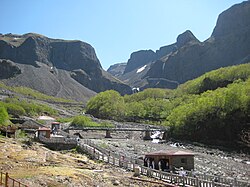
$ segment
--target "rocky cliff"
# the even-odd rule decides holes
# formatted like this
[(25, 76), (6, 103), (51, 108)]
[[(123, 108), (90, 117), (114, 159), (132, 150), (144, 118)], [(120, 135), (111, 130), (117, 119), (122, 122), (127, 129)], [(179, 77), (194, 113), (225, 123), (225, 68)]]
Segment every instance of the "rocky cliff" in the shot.
[[(178, 36), (176, 43), (162, 48), (153, 55), (151, 55), (151, 62), (145, 60), (143, 64), (139, 59), (148, 59), (148, 53), (145, 57), (141, 56), (136, 59), (131, 57), (137, 57), (132, 54), (130, 59), (126, 68), (131, 70), (128, 77), (128, 73), (126, 70), (121, 78), (121, 79), (134, 87), (152, 87), (175, 88), (180, 84), (197, 77), (209, 71), (223, 67), (242, 63), (246, 63), (250, 61), (250, 1), (246, 1), (235, 5), (220, 14), (213, 32), (210, 38), (203, 42), (198, 41), (190, 31), (187, 31)], [(138, 74), (138, 68), (146, 64), (148, 68)], [(156, 56), (157, 52), (162, 55)], [(137, 77), (136, 81), (133, 76)], [(129, 63), (133, 62), (133, 66)]]
[[(27, 86), (47, 94), (64, 97), (65, 96), (73, 99), (91, 96), (94, 92), (98, 92), (113, 88), (123, 94), (130, 92), (130, 87), (124, 84), (111, 76), (106, 76), (106, 73), (104, 72), (92, 46), (84, 42), (76, 40), (69, 40), (52, 39), (38, 34), (30, 33), (23, 35), (16, 35), (12, 34), (0, 35), (0, 59), (6, 59), (11, 61), (2, 61), (0, 70), (1, 78), (6, 83), (12, 85), (17, 85)], [(11, 66), (20, 69), (18, 77), (15, 73), (4, 75), (4, 68), (9, 67), (9, 71)], [(82, 90), (78, 88), (82, 86)], [(78, 91), (80, 95), (76, 94)]]
[(126, 67), (127, 63), (119, 63), (112, 65), (108, 68), (107, 72), (116, 77), (118, 77), (122, 75), (123, 74)]

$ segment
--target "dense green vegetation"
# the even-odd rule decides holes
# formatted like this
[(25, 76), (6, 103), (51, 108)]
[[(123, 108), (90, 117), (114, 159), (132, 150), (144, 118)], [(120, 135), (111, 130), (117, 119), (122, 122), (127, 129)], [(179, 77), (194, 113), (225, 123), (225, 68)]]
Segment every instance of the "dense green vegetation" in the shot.
[(249, 63), (247, 64), (243, 64), (241, 65), (222, 68), (207, 73), (193, 80), (189, 81), (184, 84), (183, 84), (176, 90), (177, 94), (181, 95), (185, 93), (190, 94), (199, 94), (208, 90), (214, 90), (218, 88), (219, 87), (226, 87), (227, 85), (232, 83), (237, 80), (241, 80), (246, 81), (250, 76), (250, 65)]
[(57, 111), (53, 109), (46, 105), (34, 103), (34, 102), (23, 100), (16, 98), (8, 98), (0, 102), (0, 106), (6, 110), (8, 115), (15, 116), (22, 116), (24, 115), (32, 117), (32, 116), (36, 116), (41, 115), (45, 113), (49, 115), (57, 115)]
[(111, 124), (106, 122), (98, 123), (95, 122), (91, 120), (92, 119), (86, 116), (77, 116), (75, 117), (74, 117), (72, 122), (71, 125), (71, 126), (80, 127), (107, 127), (112, 128), (115, 126)]
[(250, 116), (250, 63), (241, 65), (218, 69), (205, 74), (198, 78), (190, 81), (180, 86), (175, 90), (153, 89), (147, 89), (143, 91), (132, 95), (120, 96), (117, 92), (112, 90), (100, 93), (87, 102), (86, 112), (100, 118), (111, 119), (123, 121), (130, 121), (145, 122), (172, 127), (170, 133), (172, 137), (176, 138), (222, 145), (223, 142), (250, 143), (242, 139), (242, 132), (249, 132)]
[(0, 105), (0, 127), (3, 126), (4, 126), (8, 125), (8, 121), (9, 117), (7, 112), (5, 108)]
[(0, 88), (1, 88), (12, 91), (16, 93), (24, 95), (28, 97), (30, 97), (34, 99), (47, 100), (47, 101), (60, 102), (75, 102), (73, 101), (61, 98), (50, 96), (44, 94), (27, 87), (17, 86), (19, 87), (6, 86), (4, 83), (0, 82)]

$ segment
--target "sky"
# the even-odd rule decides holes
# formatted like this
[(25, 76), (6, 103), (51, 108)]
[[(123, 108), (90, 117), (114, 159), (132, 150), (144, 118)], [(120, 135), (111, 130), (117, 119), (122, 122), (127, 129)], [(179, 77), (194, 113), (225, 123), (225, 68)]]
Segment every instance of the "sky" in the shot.
[(86, 42), (93, 46), (102, 66), (105, 70), (111, 65), (116, 63), (127, 62), (132, 52), (149, 49), (156, 50), (163, 46), (171, 44), (175, 42), (178, 35), (189, 29), (201, 42), (210, 37), (215, 26), (219, 14), (233, 5), (241, 2), (244, 0), (1, 0), (0, 33), (5, 34), (9, 33), (18, 34), (23, 34), (32, 32), (41, 34), (51, 38), (79, 40)]

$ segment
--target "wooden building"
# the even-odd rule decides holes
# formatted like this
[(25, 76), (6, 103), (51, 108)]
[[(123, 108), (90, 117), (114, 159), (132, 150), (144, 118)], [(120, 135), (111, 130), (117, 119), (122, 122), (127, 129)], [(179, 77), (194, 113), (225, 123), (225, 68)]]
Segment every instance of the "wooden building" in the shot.
[(38, 138), (41, 136), (48, 138), (50, 138), (51, 130), (50, 128), (43, 127), (41, 128), (40, 128), (37, 130), (38, 134), (37, 133)]
[(167, 151), (159, 150), (161, 151), (152, 152), (145, 155), (144, 162), (144, 166), (151, 167), (154, 169), (157, 169), (165, 171), (172, 171), (176, 169), (174, 168), (179, 168), (183, 167), (186, 170), (190, 170), (194, 169), (194, 154), (192, 153), (178, 150), (176, 151), (171, 150)]

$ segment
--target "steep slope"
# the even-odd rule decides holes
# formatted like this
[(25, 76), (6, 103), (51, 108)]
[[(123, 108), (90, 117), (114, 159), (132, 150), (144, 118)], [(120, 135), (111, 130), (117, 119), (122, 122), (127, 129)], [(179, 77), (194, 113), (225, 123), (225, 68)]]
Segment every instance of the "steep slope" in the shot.
[[(250, 0), (233, 6), (219, 15), (216, 26), (210, 38), (203, 42), (199, 42), (190, 31), (187, 31), (177, 37), (177, 43), (167, 46), (168, 50), (152, 61), (144, 61), (144, 64), (134, 58), (133, 63), (138, 65), (137, 66), (133, 65), (134, 69), (132, 67), (128, 61), (128, 63), (126, 69), (132, 69), (128, 77), (127, 72), (120, 79), (134, 87), (143, 86), (143, 88), (151, 87), (170, 88), (175, 88), (180, 84), (197, 77), (209, 71), (222, 67), (249, 62), (250, 58)], [(150, 68), (145, 69), (146, 72), (139, 74), (134, 70), (146, 65)], [(135, 82), (134, 77), (137, 77)]]
[[(84, 42), (76, 40), (68, 41), (69, 40), (52, 39), (38, 34), (30, 33), (23, 35), (14, 35), (12, 34), (0, 35), (0, 59), (7, 59), (12, 61), (12, 66), (17, 66), (20, 70), (18, 76), (3, 77), (5, 83), (11, 85), (18, 85), (27, 86), (50, 95), (82, 100), (83, 97), (84, 101), (95, 93), (109, 89), (114, 89), (123, 94), (130, 92), (130, 87), (111, 77), (107, 77), (104, 72), (92, 46)], [(2, 61), (1, 65), (9, 66), (8, 65), (7, 61)], [(0, 67), (1, 73), (3, 75), (4, 69)]]

